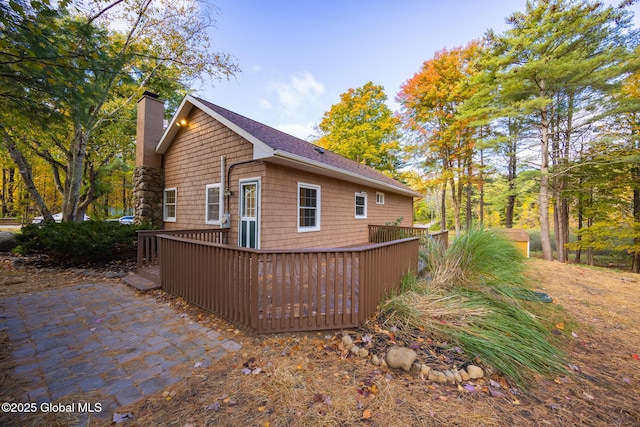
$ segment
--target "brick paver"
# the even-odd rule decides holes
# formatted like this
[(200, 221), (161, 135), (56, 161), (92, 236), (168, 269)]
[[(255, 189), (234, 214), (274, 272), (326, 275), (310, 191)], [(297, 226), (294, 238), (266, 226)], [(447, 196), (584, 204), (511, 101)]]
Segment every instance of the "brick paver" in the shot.
[[(22, 402), (45, 402), (66, 404), (82, 401), (102, 404), (102, 411), (90, 416), (110, 418), (119, 406), (124, 406), (165, 389), (193, 372), (208, 366), (227, 352), (240, 349), (240, 345), (233, 341), (224, 339), (215, 331), (190, 321), (183, 315), (149, 295), (141, 294), (122, 284), (88, 284), (66, 288), (0, 299), (0, 329), (5, 329), (8, 335), (10, 348), (16, 363), (15, 374), (29, 380)], [(81, 421), (88, 419), (89, 413), (79, 414)]]

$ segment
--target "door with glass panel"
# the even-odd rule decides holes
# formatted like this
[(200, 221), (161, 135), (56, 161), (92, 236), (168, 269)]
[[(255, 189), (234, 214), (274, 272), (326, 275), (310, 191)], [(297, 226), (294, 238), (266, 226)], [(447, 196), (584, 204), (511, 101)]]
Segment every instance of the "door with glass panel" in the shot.
[(260, 183), (257, 179), (250, 181), (245, 181), (240, 183), (240, 205), (239, 244), (240, 247), (253, 248), (259, 248), (259, 207), (260, 199), (259, 195), (260, 187)]

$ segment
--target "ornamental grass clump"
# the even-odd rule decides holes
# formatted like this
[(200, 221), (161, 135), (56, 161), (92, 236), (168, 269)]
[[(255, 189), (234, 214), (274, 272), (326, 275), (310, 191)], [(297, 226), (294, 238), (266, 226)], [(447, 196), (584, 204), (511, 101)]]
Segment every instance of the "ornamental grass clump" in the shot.
[(384, 318), (387, 324), (431, 331), (453, 345), (463, 348), (466, 354), (494, 367), (516, 383), (522, 385), (532, 373), (551, 374), (564, 370), (564, 355), (552, 342), (552, 336), (542, 320), (549, 310), (541, 303), (522, 300), (523, 292), (529, 291), (529, 285), (524, 274), (525, 262), (516, 247), (502, 235), (493, 231), (478, 228), (470, 230), (456, 239), (448, 249), (433, 241), (427, 242), (427, 248), (423, 256), (428, 272), (425, 278), (417, 279), (410, 285), (403, 286), (407, 291), (394, 296), (383, 305)]

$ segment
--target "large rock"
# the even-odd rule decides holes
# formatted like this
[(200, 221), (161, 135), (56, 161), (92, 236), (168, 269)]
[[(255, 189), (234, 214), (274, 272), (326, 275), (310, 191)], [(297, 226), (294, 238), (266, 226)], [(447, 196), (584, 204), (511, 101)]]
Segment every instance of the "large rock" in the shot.
[(18, 245), (15, 237), (15, 233), (11, 232), (0, 232), (0, 252), (9, 252), (13, 250)]
[(392, 347), (387, 351), (386, 360), (389, 367), (394, 368), (399, 368), (409, 372), (413, 364), (417, 357), (417, 353), (413, 350), (405, 347)]

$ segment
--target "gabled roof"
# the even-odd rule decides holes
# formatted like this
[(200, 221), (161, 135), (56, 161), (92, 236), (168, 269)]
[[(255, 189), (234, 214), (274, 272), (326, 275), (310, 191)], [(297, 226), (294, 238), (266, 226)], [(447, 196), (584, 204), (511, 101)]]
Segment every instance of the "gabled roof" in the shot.
[(165, 153), (176, 135), (179, 129), (176, 123), (188, 116), (193, 107), (199, 108), (247, 140), (254, 145), (254, 159), (260, 159), (299, 168), (321, 174), (353, 182), (357, 182), (379, 188), (414, 197), (423, 196), (414, 190), (374, 169), (346, 158), (337, 154), (253, 120), (197, 97), (187, 95), (181, 104), (157, 146), (156, 151), (161, 154)]

